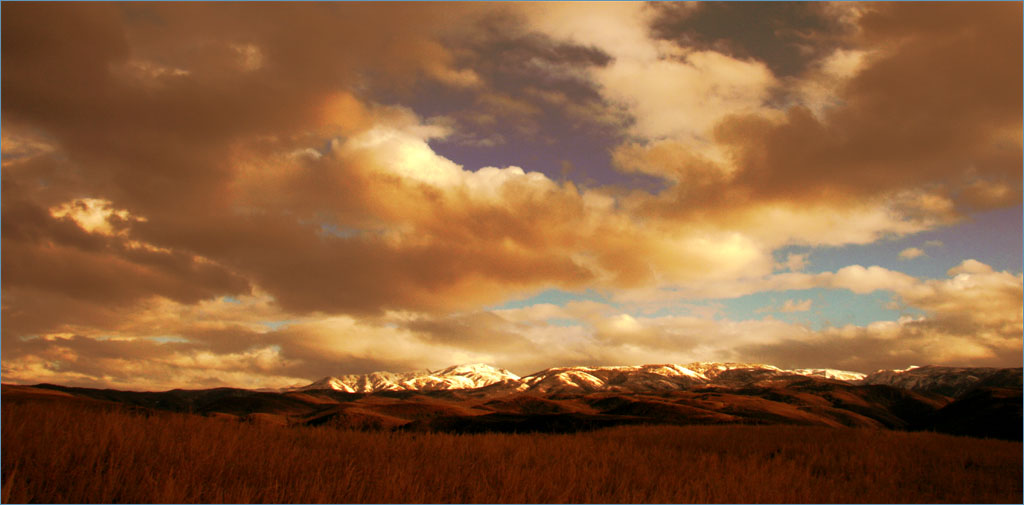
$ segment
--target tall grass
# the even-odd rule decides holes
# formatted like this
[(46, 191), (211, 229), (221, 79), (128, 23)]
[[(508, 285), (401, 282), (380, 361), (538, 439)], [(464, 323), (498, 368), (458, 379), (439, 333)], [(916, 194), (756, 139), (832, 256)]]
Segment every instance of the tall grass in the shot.
[(2, 415), (2, 502), (153, 502), (157, 503), (400, 502), (506, 502), (529, 503), (576, 502), (1022, 502), (1021, 443), (891, 431), (772, 426), (625, 427), (570, 435), (467, 435), (342, 431), (329, 428), (276, 427), (170, 413), (146, 416), (115, 409), (98, 409), (68, 403), (34, 402), (4, 403)]

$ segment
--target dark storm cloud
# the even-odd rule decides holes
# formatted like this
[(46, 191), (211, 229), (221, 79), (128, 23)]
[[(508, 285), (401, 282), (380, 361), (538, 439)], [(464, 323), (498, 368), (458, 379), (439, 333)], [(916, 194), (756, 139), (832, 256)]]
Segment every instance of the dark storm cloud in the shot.
[(520, 89), (528, 85), (534, 85), (549, 89), (559, 89), (572, 94), (595, 98), (599, 96), (590, 83), (574, 72), (584, 68), (606, 66), (612, 57), (597, 48), (556, 41), (538, 33), (527, 33), (508, 35), (510, 31), (497, 29), (488, 33), (487, 37), (466, 48), (465, 58), (477, 72), (489, 79), (494, 87), (505, 90)]
[[(4, 4), (3, 8), (3, 110), (5, 127), (44, 132), (60, 152), (41, 156), (62, 167), (40, 173), (38, 158), (4, 168), (4, 290), (33, 287), (99, 303), (122, 303), (156, 294), (184, 302), (244, 290), (249, 285), (219, 265), (230, 264), (263, 269), (256, 277), (272, 288), (297, 287), (310, 280), (309, 294), (297, 296), (317, 303), (296, 303), (296, 297), (282, 296), (287, 306), (324, 307), (360, 303), (375, 292), (392, 299), (390, 284), (370, 276), (394, 270), (409, 273), (417, 262), (460, 251), (420, 250), (409, 255), (393, 254), (379, 244), (365, 242), (322, 244), (315, 226), (289, 224), (273, 216), (238, 217), (227, 199), (236, 170), (231, 151), (238, 140), (299, 132), (318, 121), (325, 98), (368, 78), (392, 86), (405, 86), (451, 58), (430, 35), (460, 7), (437, 8), (416, 5), (314, 4)], [(49, 209), (71, 197), (101, 198), (146, 221), (133, 224), (133, 235), (172, 252), (125, 250), (123, 238), (94, 236), (48, 214)], [(349, 291), (336, 302), (338, 285), (365, 289), (361, 296)], [(370, 257), (391, 258), (364, 269)], [(434, 282), (452, 277), (452, 271), (441, 271)], [(239, 251), (238, 259), (216, 256)], [(207, 264), (192, 257), (208, 254)], [(277, 250), (281, 244), (292, 244), (289, 251)]]
[(645, 147), (639, 155), (636, 146), (624, 146), (618, 156), (623, 160), (647, 156), (650, 165), (682, 183), (671, 191), (688, 208), (702, 208), (714, 204), (733, 206), (746, 201), (853, 201), (886, 192), (891, 194), (903, 190), (926, 190), (954, 200), (959, 213), (1020, 203), (1021, 193), (1021, 48), (1020, 4), (941, 3), (871, 4), (859, 22), (861, 31), (848, 40), (857, 47), (868, 51), (864, 68), (835, 91), (835, 103), (817, 114), (805, 106), (789, 107), (781, 121), (758, 115), (739, 115), (726, 118), (715, 127), (713, 139), (730, 152), (737, 171), (728, 175), (713, 164), (668, 141)]
[[(417, 110), (437, 111), (454, 120), (456, 134), (444, 142), (465, 145), (481, 145), (490, 149), (506, 143), (516, 144), (516, 148), (522, 152), (524, 140), (536, 145), (537, 151), (564, 151), (563, 156), (577, 156), (573, 150), (547, 144), (566, 144), (574, 131), (586, 133), (590, 142), (603, 144), (618, 135), (617, 130), (626, 120), (607, 103), (586, 76), (588, 70), (606, 65), (611, 57), (595, 48), (554, 41), (548, 37), (536, 33), (518, 34), (513, 28), (488, 32), (478, 41), (465, 45), (456, 53), (461, 55), (455, 61), (475, 70), (486, 85), (451, 95), (445, 100), (446, 93), (424, 90), (423, 106), (415, 102)], [(543, 161), (537, 160), (530, 164), (550, 176), (556, 172)]]
[[(360, 68), (373, 68), (373, 75), (394, 86), (406, 86), (428, 67), (447, 57), (427, 35), (437, 24), (440, 10), (413, 5), (377, 8), (363, 4), (162, 4), (123, 6), (115, 4), (25, 4), (3, 6), (3, 87), (4, 117), (49, 132), (74, 160), (88, 165), (94, 189), (145, 215), (175, 207), (204, 212), (203, 207), (214, 204), (230, 173), (226, 150), (233, 139), (246, 134), (271, 135), (300, 128), (316, 115), (325, 94), (351, 86)], [(140, 64), (144, 73), (159, 70), (171, 73), (152, 87), (130, 77)], [(244, 50), (250, 46), (258, 53), (259, 66), (246, 67)], [(385, 44), (367, 43), (386, 38)]]
[(799, 75), (814, 61), (827, 54), (840, 45), (845, 27), (826, 12), (822, 4), (810, 2), (702, 2), (695, 5), (687, 5), (668, 3), (653, 3), (658, 15), (652, 24), (653, 34), (657, 37), (675, 42), (684, 47), (715, 50), (739, 59), (756, 59), (765, 63), (778, 77)]
[(942, 181), (948, 190), (970, 185), (972, 179), (1005, 184), (1012, 191), (1001, 201), (988, 203), (1002, 205), (1020, 201), (1021, 171), (1021, 74), (1015, 62), (1021, 61), (1020, 4), (978, 5), (968, 3), (931, 5), (896, 3), (880, 6), (866, 14), (861, 24), (869, 47), (878, 47), (883, 53), (849, 83), (841, 97), (843, 104), (821, 122), (801, 109), (793, 109), (781, 126), (755, 131), (758, 127), (741, 119), (722, 125), (720, 136), (740, 149), (746, 179), (767, 193), (790, 192), (783, 184), (794, 181), (823, 188), (846, 188), (863, 193), (882, 187), (905, 187)]

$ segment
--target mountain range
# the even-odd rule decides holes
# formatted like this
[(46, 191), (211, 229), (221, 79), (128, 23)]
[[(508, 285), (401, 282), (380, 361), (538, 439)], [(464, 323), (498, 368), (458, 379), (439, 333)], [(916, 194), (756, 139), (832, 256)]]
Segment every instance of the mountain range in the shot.
[(463, 432), (571, 432), (625, 424), (778, 424), (939, 431), (952, 434), (1018, 440), (1022, 439), (1022, 369), (929, 366), (879, 371), (869, 374), (828, 369), (787, 370), (764, 364), (698, 362), (687, 364), (550, 368), (521, 378), (507, 370), (484, 364), (460, 365), (434, 371), (400, 373), (380, 372), (324, 378), (304, 386), (268, 391), (225, 388), (139, 392), (42, 384), (34, 386), (3, 385), (2, 402), (41, 401), (70, 401), (105, 408), (128, 408), (149, 414), (161, 411), (185, 412), (243, 422), (379, 430)]
[(684, 365), (672, 364), (631, 366), (563, 367), (550, 368), (521, 378), (505, 369), (482, 363), (458, 365), (439, 370), (401, 373), (383, 372), (326, 377), (308, 385), (289, 388), (279, 391), (310, 391), (327, 389), (352, 393), (374, 393), (386, 391), (432, 391), (488, 388), (487, 392), (493, 394), (517, 392), (552, 393), (585, 393), (601, 391), (632, 393), (678, 390), (700, 386), (736, 387), (774, 378), (801, 376), (840, 381), (854, 385), (887, 385), (909, 390), (936, 393), (947, 396), (958, 396), (976, 387), (1003, 386), (1020, 382), (1020, 369), (978, 368), (935, 366), (913, 366), (900, 370), (879, 370), (871, 374), (824, 368), (784, 369), (763, 364), (704, 362), (697, 362)]
[(428, 371), (400, 373), (382, 372), (334, 377), (326, 377), (305, 386), (289, 389), (299, 391), (326, 389), (355, 393), (370, 393), (384, 391), (427, 391), (457, 389), (474, 389), (508, 381), (518, 381), (520, 377), (504, 369), (484, 364), (466, 364), (449, 367), (435, 372)]

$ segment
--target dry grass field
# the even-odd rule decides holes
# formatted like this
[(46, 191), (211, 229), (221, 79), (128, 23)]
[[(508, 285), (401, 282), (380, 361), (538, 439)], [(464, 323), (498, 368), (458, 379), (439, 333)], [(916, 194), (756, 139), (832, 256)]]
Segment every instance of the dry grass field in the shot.
[(446, 503), (501, 502), (530, 503), (575, 502), (823, 502), (971, 502), (1022, 502), (1022, 443), (882, 430), (780, 426), (632, 426), (572, 434), (491, 434), (469, 435), (347, 431), (324, 427), (279, 427), (173, 413), (133, 413), (120, 408), (69, 401), (4, 401), (2, 416), (2, 500), (6, 503), (29, 502), (256, 503), (423, 502)]

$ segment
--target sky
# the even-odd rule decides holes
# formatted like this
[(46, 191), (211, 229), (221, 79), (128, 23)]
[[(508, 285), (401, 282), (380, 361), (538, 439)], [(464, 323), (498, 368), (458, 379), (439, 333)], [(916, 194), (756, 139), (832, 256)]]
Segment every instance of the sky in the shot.
[(868, 372), (917, 365), (1022, 366), (1022, 15), (1020, 3), (158, 3), (3, 3), (2, 7), (2, 249), (2, 381), (143, 390), (216, 387), (271, 388), (305, 384), (328, 375), (429, 369), (480, 361), (524, 375), (550, 367), (727, 361)]

